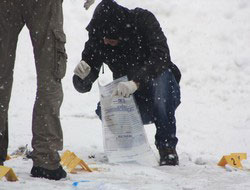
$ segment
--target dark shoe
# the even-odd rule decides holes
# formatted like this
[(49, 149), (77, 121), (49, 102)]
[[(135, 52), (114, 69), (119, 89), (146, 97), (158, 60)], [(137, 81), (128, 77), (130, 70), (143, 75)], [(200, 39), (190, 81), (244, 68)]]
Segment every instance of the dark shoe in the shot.
[(173, 148), (164, 148), (166, 149), (161, 149), (159, 150), (160, 158), (160, 166), (167, 165), (172, 166), (179, 165), (179, 162), (178, 155), (175, 149)]
[(45, 178), (52, 180), (59, 180), (63, 178), (66, 178), (67, 174), (64, 169), (63, 169), (61, 165), (58, 169), (54, 170), (49, 170), (41, 167), (37, 167), (33, 166), (31, 171), (31, 175), (32, 177)]

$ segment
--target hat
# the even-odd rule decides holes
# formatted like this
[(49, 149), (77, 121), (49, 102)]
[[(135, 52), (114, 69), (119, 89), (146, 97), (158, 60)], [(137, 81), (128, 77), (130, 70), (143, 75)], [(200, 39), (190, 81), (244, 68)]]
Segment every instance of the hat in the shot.
[(115, 1), (111, 0), (102, 0), (95, 9), (93, 17), (91, 21), (87, 27), (87, 30), (90, 32), (96, 33), (102, 37), (104, 37), (112, 39), (117, 39), (122, 37), (125, 30), (128, 25), (127, 23), (129, 22), (128, 17), (129, 13), (129, 9), (128, 9), (117, 4)]

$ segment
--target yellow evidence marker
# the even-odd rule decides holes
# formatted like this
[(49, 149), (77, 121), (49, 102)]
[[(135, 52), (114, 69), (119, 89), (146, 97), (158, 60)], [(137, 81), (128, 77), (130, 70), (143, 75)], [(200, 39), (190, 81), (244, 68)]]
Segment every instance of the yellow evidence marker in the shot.
[(76, 167), (77, 166), (79, 165), (82, 169), (86, 171), (91, 172), (93, 171), (84, 161), (77, 157), (74, 153), (69, 151), (70, 150), (66, 150), (61, 157), (61, 163), (62, 165), (67, 167), (68, 172), (72, 173), (76, 173), (74, 171)]
[(223, 167), (227, 164), (231, 166), (236, 168), (243, 169), (243, 167), (241, 163), (242, 160), (247, 159), (247, 154), (245, 153), (231, 153), (230, 155), (226, 155), (222, 157), (218, 164), (218, 166), (223, 166)]
[(12, 169), (13, 168), (9, 168), (4, 166), (0, 166), (0, 179), (5, 176), (8, 181), (18, 181), (18, 179), (16, 175)]

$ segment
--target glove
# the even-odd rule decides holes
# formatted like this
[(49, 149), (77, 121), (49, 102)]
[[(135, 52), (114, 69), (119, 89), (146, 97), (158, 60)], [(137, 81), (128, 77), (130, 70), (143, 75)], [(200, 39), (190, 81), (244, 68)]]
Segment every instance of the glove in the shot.
[(80, 77), (82, 80), (88, 76), (91, 70), (91, 68), (86, 62), (82, 60), (76, 67), (74, 70), (74, 74)]
[(117, 86), (115, 90), (113, 91), (112, 96), (112, 97), (117, 96), (129, 97), (129, 96), (135, 92), (138, 88), (137, 84), (133, 81), (129, 81), (125, 82), (120, 82)]
[(84, 7), (87, 11), (91, 5), (96, 1), (94, 0), (85, 0)]

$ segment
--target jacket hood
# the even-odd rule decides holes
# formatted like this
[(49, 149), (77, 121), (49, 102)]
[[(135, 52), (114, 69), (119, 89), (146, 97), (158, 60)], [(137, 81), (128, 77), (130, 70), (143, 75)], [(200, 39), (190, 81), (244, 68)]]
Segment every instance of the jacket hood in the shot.
[(129, 20), (130, 10), (122, 6), (117, 4), (115, 1), (111, 0), (102, 0), (97, 6), (95, 10), (92, 18), (89, 24), (86, 29), (93, 34), (97, 35), (102, 38), (104, 37), (112, 39), (117, 39), (126, 38), (126, 35), (128, 31), (131, 27), (130, 18)]

